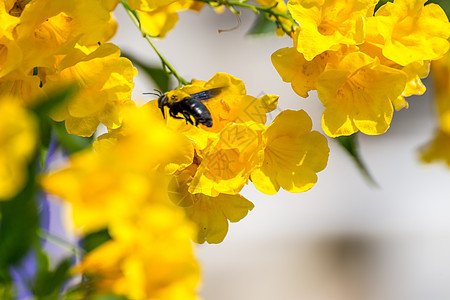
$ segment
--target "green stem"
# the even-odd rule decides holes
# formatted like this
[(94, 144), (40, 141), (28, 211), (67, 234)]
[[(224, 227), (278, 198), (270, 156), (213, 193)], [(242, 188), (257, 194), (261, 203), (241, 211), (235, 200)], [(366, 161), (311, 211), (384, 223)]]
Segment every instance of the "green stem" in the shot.
[[(259, 12), (265, 13), (271, 16), (275, 17), (278, 24), (283, 30), (287, 34), (291, 36), (293, 32), (293, 28), (297, 26), (296, 22), (288, 12), (285, 13), (272, 10), (277, 6), (277, 3), (271, 6), (266, 6), (268, 7), (247, 4), (248, 0), (237, 1), (217, 0), (196, 0), (196, 1), (205, 3), (213, 7), (218, 7), (223, 5), (227, 7), (232, 11), (235, 11), (233, 7), (240, 7), (249, 9), (256, 13), (261, 13)], [(292, 24), (290, 28), (285, 26), (279, 19), (282, 18), (289, 20)]]
[(169, 70), (168, 73), (173, 75), (178, 81), (178, 86), (186, 85), (190, 83), (179, 75), (174, 68), (161, 53), (154, 44), (151, 39), (151, 35), (145, 32), (141, 25), (137, 12), (132, 10), (128, 5), (127, 0), (121, 0), (121, 3), (134, 23), (141, 33), (142, 35), (148, 42), (160, 59), (163, 66), (164, 70)]
[(68, 251), (69, 252), (78, 257), (83, 257), (85, 254), (85, 250), (79, 247), (73, 245), (69, 242), (48, 232), (48, 231), (42, 229), (38, 229), (38, 236), (45, 240), (52, 243), (57, 246)]

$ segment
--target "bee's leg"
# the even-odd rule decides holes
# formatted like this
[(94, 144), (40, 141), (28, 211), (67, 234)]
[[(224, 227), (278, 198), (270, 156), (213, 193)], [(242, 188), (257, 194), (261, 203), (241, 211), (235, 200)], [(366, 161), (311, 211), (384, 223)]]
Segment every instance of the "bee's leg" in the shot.
[(191, 119), (190, 114), (189, 114), (185, 112), (183, 112), (183, 115), (186, 120), (186, 125), (188, 122), (192, 125), (194, 125), (194, 124)]
[(176, 115), (172, 115), (173, 118), (178, 119), (185, 119), (182, 117), (180, 117)]

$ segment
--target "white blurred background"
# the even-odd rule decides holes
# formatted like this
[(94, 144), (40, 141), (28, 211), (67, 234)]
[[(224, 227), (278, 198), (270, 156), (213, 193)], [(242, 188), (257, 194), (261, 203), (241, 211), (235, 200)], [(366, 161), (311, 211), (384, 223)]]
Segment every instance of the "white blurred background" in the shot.
[[(431, 80), (426, 85), (430, 88), (424, 96), (409, 98), (410, 108), (395, 113), (391, 128), (386, 134), (379, 136), (360, 136), (361, 152), (370, 171), (380, 187), (375, 189), (367, 183), (349, 156), (333, 141), (329, 138), (330, 156), (327, 168), (319, 174), (319, 180), (312, 190), (301, 194), (292, 194), (282, 191), (274, 196), (266, 196), (250, 186), (245, 187), (243, 194), (256, 206), (240, 223), (231, 224), (225, 241), (218, 245), (203, 244), (197, 248), (197, 254), (202, 266), (203, 278), (200, 293), (204, 300), (285, 299), (330, 300), (450, 300), (450, 171), (443, 164), (425, 165), (419, 161), (418, 149), (431, 139), (437, 124), (432, 99)], [(217, 29), (229, 29), (238, 24), (235, 16), (228, 12), (218, 15), (206, 6), (200, 13), (182, 12), (178, 24), (164, 39), (155, 41), (158, 48), (184, 78), (207, 80), (217, 72), (227, 72), (245, 81), (248, 94), (255, 96), (268, 93), (280, 95), (279, 110), (273, 113), (270, 120), (282, 109), (305, 109), (312, 119), (315, 129), (321, 131), (320, 124), (323, 107), (313, 92), (308, 99), (299, 98), (291, 89), (289, 84), (283, 83), (270, 61), (271, 54), (280, 48), (293, 45), (291, 38), (272, 35), (257, 38), (245, 36), (255, 17), (251, 12), (244, 10), (241, 16), (242, 25), (234, 31), (218, 34)], [(159, 66), (159, 60), (122, 9), (118, 8), (115, 14), (120, 29), (112, 42), (128, 53)], [(149, 100), (141, 93), (152, 91), (156, 86), (142, 73), (135, 78), (134, 100), (142, 103)]]

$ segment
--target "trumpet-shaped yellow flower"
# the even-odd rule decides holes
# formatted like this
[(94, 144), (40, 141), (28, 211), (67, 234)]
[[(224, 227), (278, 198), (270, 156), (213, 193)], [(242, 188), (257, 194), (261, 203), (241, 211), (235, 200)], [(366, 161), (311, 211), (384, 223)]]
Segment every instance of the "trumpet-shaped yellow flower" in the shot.
[(13, 32), (18, 23), (18, 18), (14, 17), (9, 14), (4, 2), (0, 2), (0, 78), (4, 76), (19, 66), (22, 60), (22, 53), (16, 42), (14, 40)]
[[(373, 43), (373, 37), (369, 37), (367, 42), (358, 46), (360, 51), (374, 58), (378, 58), (381, 64), (389, 67), (403, 71), (407, 76), (407, 82), (404, 90), (400, 96), (393, 102), (395, 109), (399, 110), (405, 107), (408, 108), (408, 103), (404, 98), (414, 95), (422, 95), (427, 89), (420, 79), (427, 77), (429, 72), (429, 61), (417, 61), (404, 66), (401, 65), (385, 57), (382, 53), (383, 49), (381, 44)], [(374, 28), (372, 28), (366, 32), (370, 33), (374, 33), (378, 34)], [(370, 26), (373, 23), (369, 22)]]
[(193, 230), (180, 209), (174, 206), (170, 208), (165, 206), (149, 205), (143, 207), (131, 217), (119, 220), (109, 231), (113, 239), (99, 247), (85, 257), (77, 269), (93, 280), (94, 293), (111, 293), (124, 296), (130, 299), (166, 299), (170, 300), (187, 299), (196, 299), (195, 290), (199, 280), (199, 267), (193, 255), (190, 240)]
[(450, 24), (445, 13), (439, 5), (435, 4), (429, 4), (424, 6), (426, 0), (396, 0), (392, 3), (388, 2), (381, 7), (376, 13), (375, 17), (371, 18), (370, 22), (375, 22), (376, 34), (383, 39), (378, 38), (377, 42), (382, 43), (384, 56), (401, 65), (405, 66), (416, 61), (427, 60), (433, 60), (441, 58), (447, 51), (450, 45), (447, 40), (450, 36)]
[(147, 33), (155, 37), (164, 38), (167, 33), (172, 29), (178, 21), (179, 18), (177, 12), (190, 8), (190, 2), (186, 1), (172, 1), (172, 3), (166, 5), (162, 5), (156, 8), (149, 11), (140, 11), (139, 15), (142, 27), (144, 28)]
[(214, 197), (218, 196), (220, 193), (231, 194), (237, 194), (247, 182), (251, 172), (262, 163), (263, 157), (263, 142), (261, 133), (265, 126), (252, 122), (231, 124), (223, 129), (217, 137), (201, 154), (202, 160), (192, 181), (189, 188), (189, 192), (194, 194), (199, 193)]
[(41, 82), (39, 76), (25, 75), (19, 73), (13, 72), (4, 77), (0, 79), (0, 95), (8, 95), (12, 96), (20, 103), (25, 106), (31, 107), (36, 104), (36, 101), (40, 100), (45, 98), (45, 94), (40, 86), (41, 86)]
[(312, 188), (317, 181), (317, 173), (323, 170), (326, 166), (328, 159), (329, 150), (325, 137), (316, 131), (312, 131), (312, 124), (311, 120), (304, 110), (299, 111), (285, 110), (278, 115), (273, 122), (263, 133), (265, 141), (264, 156), (264, 161), (262, 165), (251, 173), (251, 179), (256, 188), (262, 192), (271, 195), (276, 193), (280, 187), (290, 192), (303, 192)]
[(336, 67), (325, 70), (319, 78), (317, 85), (318, 95), (325, 108), (322, 118), (322, 126), (326, 134), (332, 137), (351, 134), (358, 131), (371, 135), (382, 134), (389, 128), (393, 113), (393, 103), (401, 94), (405, 88), (407, 76), (404, 72), (380, 64), (378, 58), (374, 59), (361, 52), (347, 54)]
[(254, 206), (249, 200), (240, 195), (231, 195), (221, 194), (216, 197), (211, 197), (201, 194), (194, 195), (197, 201), (193, 204), (195, 205), (186, 208), (187, 215), (198, 227), (197, 235), (194, 237), (194, 241), (201, 244), (205, 242), (212, 244), (222, 243), (228, 231), (228, 222), (237, 222), (244, 218)]
[(311, 61), (316, 56), (328, 50), (335, 50), (338, 45), (357, 45), (363, 43), (365, 35), (364, 28), (365, 20), (373, 12), (374, 6), (377, 1), (370, 0), (291, 0), (288, 3), (288, 7), (294, 19), (298, 22), (300, 26), (296, 37), (297, 41), (297, 50), (302, 53), (307, 61)]
[(324, 70), (327, 64), (338, 60), (338, 56), (342, 56), (342, 53), (335, 51), (326, 51), (316, 56), (310, 61), (306, 60), (303, 55), (304, 54), (299, 53), (295, 47), (287, 47), (278, 50), (272, 54), (271, 59), (272, 59), (272, 63), (284, 82), (290, 82), (293, 90), (300, 96), (305, 98), (308, 97), (308, 92), (317, 88), (317, 80)]
[(0, 119), (0, 200), (6, 200), (16, 195), (23, 187), (27, 179), (27, 171), (28, 165), (34, 154), (37, 143), (38, 129), (37, 119), (31, 113), (19, 106), (15, 99), (7, 99), (3, 98), (0, 102), (0, 113), (2, 117)]
[(169, 196), (172, 201), (179, 206), (184, 208), (188, 216), (197, 226), (197, 231), (193, 238), (195, 242), (200, 243), (208, 242), (209, 243), (219, 243), (223, 241), (228, 231), (228, 222), (238, 222), (247, 215), (248, 211), (253, 209), (254, 205), (249, 201), (240, 195), (232, 195), (220, 194), (214, 198), (200, 193), (192, 194), (188, 191), (197, 167), (193, 164), (177, 175), (173, 177), (169, 185)]
[(83, 45), (92, 45), (99, 42), (103, 42), (110, 37), (110, 13), (104, 9), (99, 1), (83, 0), (51, 1), (53, 0), (35, 0), (26, 5), (20, 16), (20, 23), (15, 29), (17, 36), (17, 41), (24, 54), (23, 68), (25, 73), (35, 67), (53, 67), (55, 60), (55, 55), (60, 54), (65, 54), (70, 51), (76, 43)]
[(56, 87), (74, 82), (80, 86), (80, 90), (74, 99), (71, 99), (67, 105), (54, 112), (52, 116), (57, 121), (65, 121), (67, 131), (72, 134), (82, 136), (91, 136), (96, 130), (100, 122), (111, 129), (118, 128), (122, 123), (121, 110), (125, 102), (131, 98), (131, 92), (134, 86), (133, 79), (137, 72), (128, 59), (121, 57), (119, 48), (112, 44), (103, 44), (91, 53), (86, 48), (80, 47), (75, 49), (61, 61), (55, 74), (46, 76), (45, 90), (50, 91)]

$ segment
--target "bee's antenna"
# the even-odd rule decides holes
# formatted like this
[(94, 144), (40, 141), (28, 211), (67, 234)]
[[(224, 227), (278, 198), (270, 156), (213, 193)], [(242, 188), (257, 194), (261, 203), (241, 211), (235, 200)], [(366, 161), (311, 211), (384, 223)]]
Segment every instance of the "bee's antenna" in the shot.
[(158, 97), (162, 95), (162, 92), (156, 89), (153, 90), (157, 92), (157, 93), (150, 92), (148, 93), (142, 93), (145, 94), (149, 94), (153, 95), (158, 96)]

